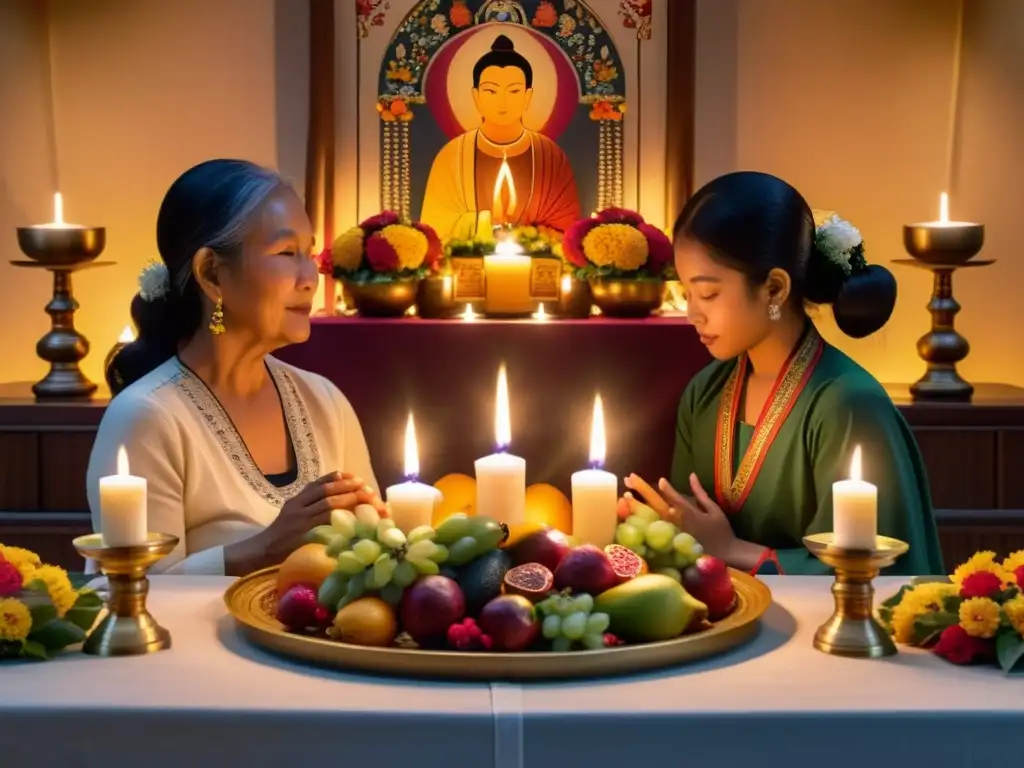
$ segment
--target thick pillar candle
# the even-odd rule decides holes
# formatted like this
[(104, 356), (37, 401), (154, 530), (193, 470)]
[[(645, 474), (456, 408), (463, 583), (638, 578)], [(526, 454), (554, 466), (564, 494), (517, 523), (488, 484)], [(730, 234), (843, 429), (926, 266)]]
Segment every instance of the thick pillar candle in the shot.
[(477, 514), (488, 516), (509, 525), (522, 523), (525, 519), (526, 464), (525, 459), (506, 453), (511, 441), (510, 410), (506, 370), (502, 364), (498, 378), (495, 423), (495, 428), (498, 452), (475, 461), (477, 492)]
[(606, 448), (602, 402), (599, 394), (595, 399), (590, 442), (590, 460), (592, 468), (574, 473), (571, 478), (573, 537), (581, 543), (587, 543), (602, 548), (613, 542), (617, 521), (618, 484), (616, 475), (599, 468), (605, 460)]
[(117, 474), (100, 478), (99, 483), (100, 513), (100, 531), (105, 547), (120, 547), (137, 545), (147, 541), (147, 482), (145, 478), (130, 476), (127, 451), (121, 445), (117, 455)]
[(833, 525), (835, 545), (846, 549), (874, 549), (876, 544), (877, 530), (877, 487), (861, 479), (861, 449), (858, 445), (854, 451), (851, 463), (850, 479), (833, 482)]
[(386, 491), (386, 500), (393, 520), (397, 528), (407, 533), (417, 527), (431, 524), (434, 507), (440, 495), (436, 488), (417, 481), (419, 470), (418, 452), (413, 417), (410, 413), (407, 425), (404, 446), (404, 468), (406, 482), (388, 487)]

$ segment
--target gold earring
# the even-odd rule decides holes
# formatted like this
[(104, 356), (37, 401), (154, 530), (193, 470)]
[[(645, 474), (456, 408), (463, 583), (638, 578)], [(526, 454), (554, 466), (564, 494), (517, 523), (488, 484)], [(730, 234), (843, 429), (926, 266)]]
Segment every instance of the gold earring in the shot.
[(778, 304), (771, 303), (768, 308), (768, 316), (771, 321), (777, 321), (781, 319), (781, 310)]
[(218, 299), (211, 317), (211, 321), (208, 327), (210, 331), (213, 335), (219, 335), (225, 332), (223, 308), (221, 299)]

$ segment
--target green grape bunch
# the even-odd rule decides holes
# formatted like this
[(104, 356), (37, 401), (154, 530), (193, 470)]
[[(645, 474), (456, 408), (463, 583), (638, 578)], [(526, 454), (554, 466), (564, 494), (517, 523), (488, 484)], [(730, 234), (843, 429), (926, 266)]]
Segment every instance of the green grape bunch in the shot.
[(645, 504), (636, 504), (632, 515), (617, 526), (615, 537), (616, 542), (644, 558), (652, 571), (664, 573), (678, 579), (681, 572), (694, 564), (703, 552), (703, 548), (691, 534), (682, 531), (672, 522), (661, 519), (655, 510)]
[(593, 613), (594, 601), (591, 595), (583, 593), (574, 596), (556, 593), (548, 596), (536, 606), (543, 617), (542, 628), (542, 636), (551, 642), (552, 651), (562, 652), (580, 648), (591, 650), (605, 648), (604, 634), (610, 625), (610, 617), (605, 613)]
[(490, 517), (480, 515), (471, 517), (463, 513), (455, 513), (443, 522), (437, 529), (433, 541), (448, 548), (447, 564), (458, 567), (468, 563), (494, 549), (509, 536), (507, 526)]

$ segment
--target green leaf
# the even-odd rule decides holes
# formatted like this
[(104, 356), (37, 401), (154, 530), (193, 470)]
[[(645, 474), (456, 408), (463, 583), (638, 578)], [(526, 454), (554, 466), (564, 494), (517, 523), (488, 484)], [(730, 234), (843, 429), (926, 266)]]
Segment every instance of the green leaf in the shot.
[(996, 639), (996, 651), (999, 664), (1005, 673), (1024, 672), (1024, 639), (1013, 629), (999, 633)]
[(80, 590), (86, 586), (91, 581), (97, 577), (97, 574), (92, 574), (73, 572), (69, 572), (68, 577), (73, 589)]
[(911, 645), (925, 647), (937, 641), (938, 637), (945, 629), (958, 623), (958, 615), (945, 611), (925, 613), (915, 619), (911, 640)]
[(56, 609), (51, 602), (39, 602), (30, 605), (30, 611), (32, 619), (32, 628), (41, 627), (57, 617), (57, 613)]
[(30, 635), (30, 640), (41, 644), (49, 651), (58, 651), (68, 646), (83, 642), (87, 636), (84, 630), (70, 621), (59, 619), (55, 619), (45, 624), (38, 630), (33, 630)]
[(964, 599), (958, 595), (948, 595), (942, 598), (942, 607), (944, 611), (955, 614), (959, 614), (959, 609)]
[(913, 587), (910, 585), (904, 585), (893, 595), (881, 603), (882, 607), (890, 609), (894, 608), (900, 603), (907, 592), (912, 591)]
[(92, 590), (87, 590), (82, 591), (73, 607), (65, 615), (64, 619), (86, 632), (91, 630), (99, 613), (105, 605), (99, 594)]
[(24, 657), (42, 660), (48, 660), (50, 657), (45, 646), (38, 642), (31, 640), (24, 640), (22, 646), (21, 655)]
[(24, 588), (48, 596), (49, 592), (48, 588), (45, 582), (39, 579), (35, 579), (24, 585)]
[(893, 631), (892, 624), (892, 617), (893, 609), (883, 605), (877, 611), (877, 616), (880, 623), (886, 631), (891, 635)]

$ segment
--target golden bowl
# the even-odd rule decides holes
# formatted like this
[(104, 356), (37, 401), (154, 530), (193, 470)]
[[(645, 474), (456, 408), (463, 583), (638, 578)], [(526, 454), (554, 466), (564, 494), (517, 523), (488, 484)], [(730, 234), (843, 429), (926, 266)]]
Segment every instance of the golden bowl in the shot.
[(386, 283), (346, 283), (345, 286), (352, 300), (352, 304), (360, 315), (368, 317), (387, 318), (402, 317), (416, 303), (420, 280), (394, 280)]
[(663, 304), (664, 282), (658, 279), (592, 278), (589, 282), (594, 304), (598, 306), (604, 315), (617, 318), (646, 318)]
[(957, 266), (970, 260), (981, 250), (984, 242), (984, 224), (954, 223), (949, 225), (926, 224), (916, 224), (904, 225), (904, 248), (915, 259), (923, 263), (942, 266)]
[(19, 246), (22, 252), (31, 259), (47, 266), (67, 266), (95, 260), (105, 248), (105, 227), (62, 227), (32, 226), (17, 228), (17, 237)]

